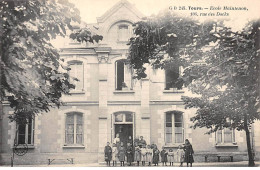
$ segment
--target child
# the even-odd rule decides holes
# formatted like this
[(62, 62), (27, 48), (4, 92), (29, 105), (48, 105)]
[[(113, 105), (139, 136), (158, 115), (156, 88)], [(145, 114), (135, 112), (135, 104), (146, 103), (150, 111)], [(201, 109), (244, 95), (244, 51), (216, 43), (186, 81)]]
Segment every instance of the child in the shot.
[(113, 166), (116, 166), (117, 161), (118, 153), (117, 145), (114, 143), (113, 142), (112, 152), (112, 156)]
[(159, 157), (160, 152), (157, 148), (156, 146), (154, 149), (153, 161), (156, 167), (156, 164), (158, 167)]
[(121, 166), (124, 166), (125, 156), (125, 149), (123, 145), (123, 142), (121, 142), (121, 146), (119, 147), (118, 154), (119, 160), (121, 164)]
[(178, 150), (177, 148), (177, 152), (176, 156), (177, 162), (180, 162), (180, 166), (183, 166), (184, 158), (184, 151), (181, 145), (180, 144)]
[(137, 163), (137, 166), (139, 166), (139, 162), (141, 161), (141, 150), (139, 146), (138, 147), (138, 143), (135, 143), (135, 148), (134, 159)]
[(146, 160), (149, 164), (150, 167), (152, 162), (153, 156), (153, 149), (150, 148), (150, 145), (147, 145), (146, 154)]
[(107, 147), (106, 145), (104, 150), (105, 156), (105, 160), (107, 164), (107, 166), (110, 166), (110, 162), (112, 157), (112, 148), (109, 146), (110, 144), (111, 143), (107, 142)]
[(131, 164), (133, 161), (133, 149), (131, 145), (131, 143), (127, 143), (126, 155), (127, 157), (128, 166), (131, 166)]
[(173, 166), (174, 158), (174, 153), (172, 149), (169, 149), (168, 156), (168, 161), (170, 162), (170, 166)]
[(142, 145), (141, 152), (141, 157), (142, 165), (145, 166), (146, 156), (146, 146), (144, 145)]
[(168, 152), (163, 148), (165, 147), (162, 147), (161, 156), (161, 161), (163, 165), (164, 167), (164, 165), (167, 166), (167, 158)]

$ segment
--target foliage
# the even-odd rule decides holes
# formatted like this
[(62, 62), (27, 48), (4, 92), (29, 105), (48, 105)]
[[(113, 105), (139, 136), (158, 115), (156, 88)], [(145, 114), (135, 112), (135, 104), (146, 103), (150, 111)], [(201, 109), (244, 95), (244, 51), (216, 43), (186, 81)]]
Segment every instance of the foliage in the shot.
[[(260, 20), (250, 22), (244, 29), (238, 32), (234, 32), (220, 23), (217, 29), (219, 31), (212, 33), (218, 37), (217, 44), (208, 51), (204, 53), (201, 57), (204, 62), (204, 64), (187, 67), (184, 72), (184, 76), (189, 77), (189, 73), (197, 74), (198, 79), (194, 79), (190, 85), (190, 89), (198, 94), (202, 96), (198, 98), (183, 97), (184, 100), (187, 107), (194, 107), (198, 108), (196, 116), (192, 119), (194, 123), (194, 127), (206, 127), (211, 129), (210, 133), (226, 126), (236, 128), (240, 130), (247, 128), (245, 126), (252, 124), (255, 120), (260, 118), (259, 111), (259, 76), (260, 78), (259, 69), (260, 59), (259, 54), (260, 50), (259, 45), (259, 32)], [(227, 124), (231, 119), (231, 125)]]
[(195, 98), (187, 97), (183, 97), (187, 108), (195, 107), (199, 108), (195, 116), (192, 120), (195, 122), (194, 127), (205, 127), (210, 128), (209, 133), (230, 125), (229, 120), (232, 120), (232, 126), (240, 130), (244, 128), (243, 119), (245, 111), (247, 113), (248, 123), (251, 124), (255, 119), (259, 119), (259, 112), (256, 111), (259, 106), (259, 21), (249, 23), (248, 26), (239, 32), (232, 32), (232, 30), (224, 25), (224, 21), (220, 21), (200, 23), (198, 21), (176, 15), (175, 13), (166, 12), (137, 23), (134, 31), (135, 36), (130, 39), (130, 50), (129, 59), (134, 69), (136, 69), (136, 77), (140, 79), (146, 76), (144, 64), (148, 63), (156, 67), (165, 68), (169, 62), (180, 63), (184, 68), (184, 74), (181, 78), (185, 85), (189, 87), (192, 92), (202, 96)]
[(167, 63), (172, 62), (179, 63), (179, 65), (186, 65), (187, 61), (183, 58), (178, 57), (181, 56), (192, 56), (193, 53), (193, 58), (199, 57), (199, 49), (203, 46), (207, 44), (211, 41), (215, 41), (216, 37), (208, 33), (214, 28), (213, 22), (206, 22), (201, 25), (198, 21), (183, 17), (178, 15), (174, 13), (166, 12), (161, 12), (158, 16), (146, 18), (142, 21), (135, 23), (135, 28), (134, 30), (135, 36), (130, 39), (130, 53), (128, 58), (131, 62), (132, 66), (136, 71), (136, 78), (140, 79), (146, 77), (144, 64), (148, 63), (152, 65), (156, 68), (163, 68)]
[(136, 78), (142, 78), (146, 76), (144, 64), (148, 63), (154, 66), (164, 68), (170, 61), (180, 63), (184, 68), (184, 72), (181, 78), (185, 85), (194, 93), (201, 97), (182, 97), (186, 108), (197, 108), (195, 116), (191, 119), (194, 123), (193, 127), (205, 127), (209, 129), (208, 134), (224, 128), (232, 128), (245, 131), (246, 135), (249, 160), (249, 166), (254, 166), (254, 162), (252, 154), (249, 129), (252, 123), (256, 120), (260, 118), (259, 109), (259, 86), (260, 43), (260, 20), (252, 21), (242, 30), (234, 33), (231, 28), (226, 27), (223, 21), (209, 22), (200, 24), (196, 21), (174, 15), (168, 13), (158, 15), (160, 16), (150, 18), (146, 21), (138, 22), (135, 31), (136, 36), (131, 38), (129, 59), (137, 74)]
[[(69, 83), (69, 76), (67, 73), (68, 68), (63, 67), (57, 51), (49, 41), (57, 36), (66, 36), (66, 30), (73, 30), (72, 23), (80, 23), (79, 11), (67, 0), (52, 0), (44, 1), (40, 0), (18, 1), (2, 0), (0, 3), (0, 18), (1, 22), (0, 26), (1, 52), (1, 58), (0, 62), (1, 70), (0, 75), (1, 81), (0, 86), (1, 102), (7, 97), (11, 107), (14, 108), (14, 114), (10, 116), (11, 120), (20, 121), (24, 121), (28, 118), (47, 110), (48, 112), (50, 107), (61, 105), (60, 97), (64, 94), (68, 94), (70, 89), (75, 87)], [(79, 34), (73, 33), (72, 37), (83, 41), (90, 41), (103, 39), (88, 32), (88, 34)], [(79, 32), (85, 32), (82, 28)]]

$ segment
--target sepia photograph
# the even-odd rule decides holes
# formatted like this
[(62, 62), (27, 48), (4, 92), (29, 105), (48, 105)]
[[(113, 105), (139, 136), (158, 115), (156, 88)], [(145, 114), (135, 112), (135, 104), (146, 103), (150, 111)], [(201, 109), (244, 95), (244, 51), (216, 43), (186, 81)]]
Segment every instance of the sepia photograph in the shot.
[(260, 167), (260, 25), (260, 0), (254, 0), (92, 0), (0, 0), (0, 153), (0, 168), (19, 167), (92, 167), (141, 167), (173, 168), (186, 167)]

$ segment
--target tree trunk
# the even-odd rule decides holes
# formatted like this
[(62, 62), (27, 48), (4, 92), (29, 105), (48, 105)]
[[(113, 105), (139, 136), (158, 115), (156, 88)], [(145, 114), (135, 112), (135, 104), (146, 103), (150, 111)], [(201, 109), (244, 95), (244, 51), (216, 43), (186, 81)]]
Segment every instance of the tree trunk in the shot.
[(245, 115), (244, 118), (244, 129), (246, 133), (247, 148), (248, 152), (248, 156), (249, 160), (248, 165), (250, 167), (255, 166), (253, 155), (251, 146), (250, 137), (250, 133), (248, 127), (247, 119), (247, 115)]

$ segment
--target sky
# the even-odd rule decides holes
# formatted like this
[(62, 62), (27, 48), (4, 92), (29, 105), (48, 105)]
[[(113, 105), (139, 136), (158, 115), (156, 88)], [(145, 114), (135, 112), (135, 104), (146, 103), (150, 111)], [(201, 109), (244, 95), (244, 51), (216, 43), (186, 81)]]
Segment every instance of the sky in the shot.
[[(132, 4), (134, 4), (137, 9), (146, 16), (149, 16), (153, 14), (157, 14), (160, 10), (169, 9), (170, 6), (175, 7), (184, 6), (187, 10), (189, 6), (194, 7), (198, 7), (209, 8), (210, 6), (219, 7), (227, 6), (238, 7), (247, 7), (249, 11), (228, 11), (230, 15), (227, 18), (232, 19), (225, 24), (231, 27), (234, 31), (238, 31), (242, 29), (249, 20), (256, 18), (260, 18), (260, 0), (127, 0)], [(97, 22), (96, 18), (101, 16), (118, 2), (121, 0), (68, 0), (74, 4), (79, 9), (82, 21), (88, 24)], [(58, 48), (62, 47), (64, 43), (59, 43), (64, 40), (62, 38), (58, 38), (52, 41), (53, 45)], [(186, 10), (184, 11), (180, 10), (176, 10), (176, 12), (185, 15), (189, 16), (191, 12), (200, 12), (195, 10), (196, 11)], [(208, 17), (192, 16), (195, 18), (201, 20), (214, 19), (214, 17)], [(207, 13), (212, 12), (217, 12), (213, 11), (206, 10)], [(225, 12), (222, 9), (221, 12)]]
[[(145, 15), (148, 16), (152, 14), (157, 14), (160, 10), (168, 8), (171, 6), (184, 6), (188, 9), (188, 6), (196, 7), (198, 6), (205, 7), (216, 6), (214, 7), (221, 6), (219, 7), (228, 6), (239, 7), (244, 6), (248, 8), (248, 11), (230, 11), (229, 18), (236, 20), (236, 25), (238, 25), (238, 20), (240, 24), (246, 22), (250, 18), (255, 18), (260, 17), (260, 0), (127, 0), (131, 3), (134, 4), (139, 11)], [(80, 11), (82, 20), (87, 23), (96, 23), (96, 18), (101, 16), (108, 10), (118, 2), (121, 0), (69, 0), (75, 4)], [(190, 16), (190, 12), (196, 12), (191, 10), (181, 11), (179, 10), (175, 12), (183, 13)], [(199, 19), (205, 19), (208, 17), (199, 17)], [(211, 12), (210, 10), (206, 12)]]

